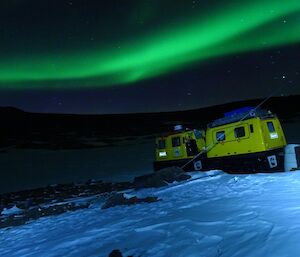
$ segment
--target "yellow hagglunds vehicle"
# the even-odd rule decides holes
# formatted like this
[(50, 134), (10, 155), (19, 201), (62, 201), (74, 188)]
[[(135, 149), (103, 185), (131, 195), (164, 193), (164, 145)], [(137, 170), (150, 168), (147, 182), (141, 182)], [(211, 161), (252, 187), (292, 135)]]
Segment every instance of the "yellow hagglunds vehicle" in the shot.
[(257, 109), (250, 107), (245, 107), (225, 113), (223, 118), (218, 119), (209, 124), (206, 131), (200, 130), (185, 129), (180, 125), (175, 126), (174, 131), (156, 138), (156, 149), (154, 165), (154, 170), (158, 170), (166, 167), (175, 166), (182, 167), (185, 171), (200, 170), (220, 169), (227, 172), (234, 173), (269, 172), (297, 170), (300, 166), (300, 145), (293, 144), (287, 145), (284, 133), (277, 116), (263, 109)]

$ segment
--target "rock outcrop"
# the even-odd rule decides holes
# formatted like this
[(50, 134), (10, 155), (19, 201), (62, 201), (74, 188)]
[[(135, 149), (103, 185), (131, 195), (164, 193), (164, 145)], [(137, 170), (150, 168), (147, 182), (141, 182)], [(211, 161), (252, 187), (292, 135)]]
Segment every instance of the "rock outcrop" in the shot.
[(105, 209), (121, 205), (131, 205), (143, 203), (150, 203), (158, 201), (158, 197), (154, 197), (138, 198), (136, 196), (129, 198), (125, 197), (123, 193), (121, 194), (117, 194), (113, 195), (107, 199), (107, 200), (101, 208), (104, 209)]
[(168, 167), (147, 175), (141, 176), (135, 178), (133, 183), (133, 187), (137, 189), (143, 188), (156, 187), (160, 187), (168, 185), (170, 183), (177, 181), (177, 182), (189, 179), (191, 176), (185, 173), (185, 171), (179, 167)]

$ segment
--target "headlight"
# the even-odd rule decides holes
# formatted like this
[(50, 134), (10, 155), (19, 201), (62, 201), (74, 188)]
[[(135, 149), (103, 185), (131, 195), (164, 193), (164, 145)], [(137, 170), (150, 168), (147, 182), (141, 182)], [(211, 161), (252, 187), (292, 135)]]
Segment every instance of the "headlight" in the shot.
[(159, 157), (163, 157), (167, 156), (167, 152), (163, 151), (164, 152), (159, 152)]
[(270, 133), (270, 137), (271, 139), (275, 139), (278, 138), (278, 135), (275, 131), (274, 133)]

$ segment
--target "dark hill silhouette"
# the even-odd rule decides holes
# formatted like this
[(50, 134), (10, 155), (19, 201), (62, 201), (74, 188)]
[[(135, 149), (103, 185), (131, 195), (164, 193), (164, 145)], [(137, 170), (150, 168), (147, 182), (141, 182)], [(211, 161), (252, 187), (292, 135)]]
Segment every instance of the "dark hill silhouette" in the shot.
[[(263, 99), (254, 99), (252, 100), (236, 102), (192, 110), (173, 112), (151, 113), (121, 114), (89, 115), (63, 114), (29, 113), (13, 107), (0, 107), (0, 117), (1, 121), (0, 132), (0, 147), (14, 146), (24, 148), (28, 147), (41, 148), (51, 148), (56, 149), (69, 148), (93, 147), (83, 142), (79, 138), (97, 138), (98, 141), (105, 140), (109, 142), (108, 138), (140, 136), (158, 134), (170, 130), (175, 125), (179, 123), (189, 127), (204, 127), (212, 120), (223, 116), (223, 113), (233, 109), (245, 106), (257, 106)], [(292, 122), (295, 117), (299, 116), (300, 110), (299, 105), (300, 99), (300, 95), (295, 96), (281, 97), (275, 97), (268, 100), (262, 107), (269, 109), (276, 113), (283, 122)]]

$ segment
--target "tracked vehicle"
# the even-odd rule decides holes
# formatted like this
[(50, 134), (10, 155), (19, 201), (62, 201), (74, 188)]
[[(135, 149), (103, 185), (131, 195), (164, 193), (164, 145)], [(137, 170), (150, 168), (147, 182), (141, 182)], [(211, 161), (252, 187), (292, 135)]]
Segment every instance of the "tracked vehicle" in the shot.
[[(300, 165), (300, 145), (287, 145), (284, 133), (279, 120), (276, 115), (267, 110), (250, 107), (245, 107), (225, 113), (223, 117), (214, 121), (207, 125), (206, 132), (200, 131), (198, 138), (193, 131), (199, 131), (194, 130), (174, 132), (162, 137), (156, 138), (156, 155), (154, 165), (155, 170), (170, 166), (179, 166), (187, 170), (201, 170), (220, 169), (227, 172), (232, 173), (272, 172), (298, 169)], [(190, 150), (190, 145), (186, 139), (189, 132), (194, 143), (193, 144), (193, 151)]]

